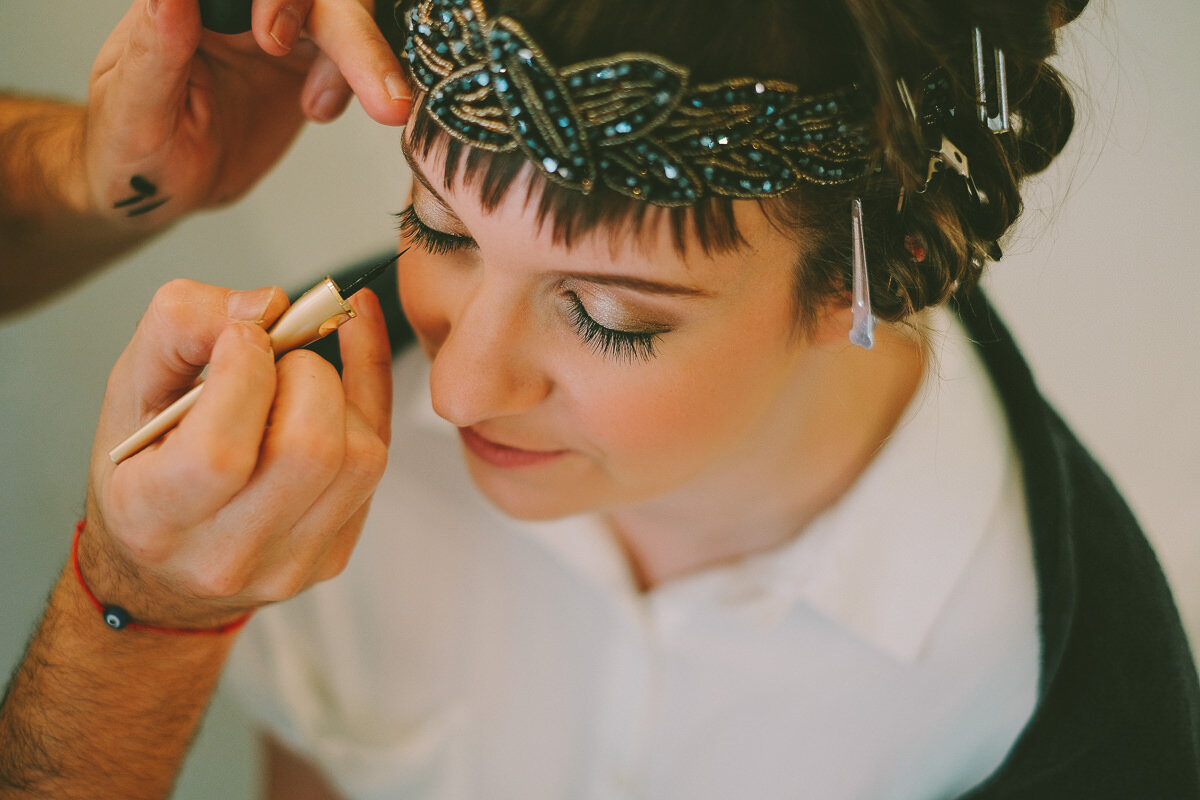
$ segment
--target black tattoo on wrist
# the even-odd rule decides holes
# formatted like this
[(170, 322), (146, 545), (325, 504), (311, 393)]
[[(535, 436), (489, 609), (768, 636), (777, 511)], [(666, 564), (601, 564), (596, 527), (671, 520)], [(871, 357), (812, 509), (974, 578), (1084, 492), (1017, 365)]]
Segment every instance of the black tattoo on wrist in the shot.
[(130, 179), (129, 184), (135, 194), (119, 201), (112, 205), (114, 209), (129, 208), (125, 216), (130, 217), (139, 216), (150, 212), (160, 207), (170, 200), (170, 196), (153, 199), (158, 191), (157, 185), (142, 176), (136, 175)]

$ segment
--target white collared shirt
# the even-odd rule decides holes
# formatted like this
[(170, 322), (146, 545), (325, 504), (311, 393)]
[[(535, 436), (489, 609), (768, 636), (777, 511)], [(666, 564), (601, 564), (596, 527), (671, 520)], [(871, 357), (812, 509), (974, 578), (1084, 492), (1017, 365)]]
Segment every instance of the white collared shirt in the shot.
[(587, 515), (546, 523), (516, 523), (490, 507), (470, 484), (454, 430), (428, 409), (428, 367), (419, 351), (407, 353), (396, 364), (397, 403), (391, 463), (348, 571), (287, 603), (259, 612), (235, 651), (230, 678), (261, 725), (320, 768), (350, 800), (395, 798), (561, 800), (566, 798), (916, 800), (956, 797), (998, 768), (1035, 706), (1039, 657), (1036, 587), (1019, 465), (986, 373), (958, 324), (939, 311), (933, 317), (934, 367), (890, 440), (839, 503), (785, 547), (666, 583), (647, 594), (638, 592), (621, 551), (600, 521)]

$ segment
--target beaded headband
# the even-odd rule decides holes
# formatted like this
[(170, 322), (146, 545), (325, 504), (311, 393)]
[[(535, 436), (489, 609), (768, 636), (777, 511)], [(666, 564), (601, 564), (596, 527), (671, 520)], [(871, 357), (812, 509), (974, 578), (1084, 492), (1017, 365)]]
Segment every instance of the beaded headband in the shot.
[(616, 192), (660, 206), (687, 206), (708, 195), (758, 199), (783, 194), (803, 182), (821, 185), (846, 184), (873, 171), (866, 131), (871, 108), (857, 85), (820, 95), (802, 95), (792, 83), (744, 78), (717, 83), (690, 85), (688, 69), (650, 53), (624, 53), (556, 68), (518, 22), (504, 15), (489, 20), (481, 0), (420, 0), (405, 14), (409, 35), (404, 49), (415, 83), (425, 91), (424, 110), (448, 135), (465, 144), (492, 152), (520, 151), (552, 182), (589, 195), (600, 182)]

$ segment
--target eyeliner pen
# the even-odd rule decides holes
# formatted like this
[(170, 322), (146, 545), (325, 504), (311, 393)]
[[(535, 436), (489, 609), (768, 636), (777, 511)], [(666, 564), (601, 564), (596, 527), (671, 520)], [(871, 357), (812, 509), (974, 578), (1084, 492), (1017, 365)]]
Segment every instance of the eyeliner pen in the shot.
[[(296, 300), (267, 331), (277, 359), (289, 351), (303, 347), (328, 335), (357, 315), (347, 300), (406, 253), (407, 249), (375, 266), (342, 289), (328, 276)], [(175, 426), (195, 403), (204, 384), (200, 382), (121, 443), (109, 453), (110, 459), (117, 464), (155, 441)]]

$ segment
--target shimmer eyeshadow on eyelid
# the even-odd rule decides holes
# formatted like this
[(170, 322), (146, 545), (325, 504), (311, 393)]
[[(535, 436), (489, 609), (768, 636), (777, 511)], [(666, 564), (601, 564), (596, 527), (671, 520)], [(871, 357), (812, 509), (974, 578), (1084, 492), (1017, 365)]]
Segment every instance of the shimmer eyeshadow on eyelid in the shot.
[(456, 237), (470, 238), (470, 234), (466, 231), (462, 222), (451, 212), (435, 201), (425, 204), (413, 203), (414, 214), (421, 223), (439, 233)]
[(571, 290), (575, 293), (591, 318), (604, 327), (634, 333), (655, 333), (662, 332), (673, 326), (669, 321), (657, 318), (652, 319), (639, 315), (607, 293), (572, 286)]

